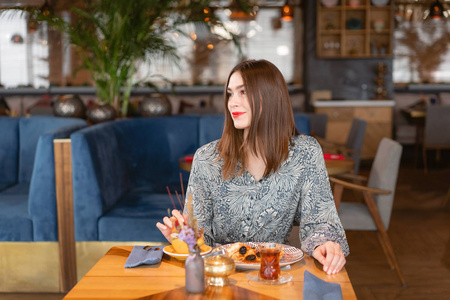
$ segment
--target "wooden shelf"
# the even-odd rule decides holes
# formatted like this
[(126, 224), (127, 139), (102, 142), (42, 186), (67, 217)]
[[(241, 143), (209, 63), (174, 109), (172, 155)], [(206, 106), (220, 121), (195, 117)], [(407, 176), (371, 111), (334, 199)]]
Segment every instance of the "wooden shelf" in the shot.
[[(354, 6), (350, 6), (348, 0), (340, 0), (339, 4), (333, 7), (329, 7), (323, 6), (320, 0), (317, 3), (317, 56), (320, 58), (377, 58), (392, 57), (393, 25), (393, 0), (383, 7), (371, 5), (371, 0), (360, 0), (360, 5)], [(381, 28), (374, 28), (379, 25)]]

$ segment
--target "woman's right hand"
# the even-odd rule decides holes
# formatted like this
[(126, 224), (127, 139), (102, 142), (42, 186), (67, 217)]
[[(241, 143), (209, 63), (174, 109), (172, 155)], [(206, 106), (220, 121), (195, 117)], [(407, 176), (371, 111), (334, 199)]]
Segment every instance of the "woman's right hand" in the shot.
[[(164, 217), (163, 222), (165, 223), (163, 224), (159, 222), (156, 225), (157, 227), (169, 242), (171, 242), (171, 236), (173, 224), (169, 217)], [(174, 209), (172, 212), (172, 216), (176, 218), (180, 224), (184, 224), (187, 219), (187, 215), (181, 215), (181, 214), (178, 210)]]

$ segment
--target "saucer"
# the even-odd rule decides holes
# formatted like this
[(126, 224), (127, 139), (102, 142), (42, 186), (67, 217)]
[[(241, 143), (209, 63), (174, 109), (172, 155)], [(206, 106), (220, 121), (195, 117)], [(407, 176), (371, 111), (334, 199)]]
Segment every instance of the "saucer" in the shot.
[[(183, 254), (177, 253), (172, 245), (169, 245), (165, 247), (164, 246), (163, 251), (164, 253), (172, 257), (182, 261), (186, 260), (189, 254)], [(201, 245), (203, 246), (200, 246), (201, 253), (200, 253), (202, 256), (207, 254), (211, 252), (212, 250), (212, 248), (206, 245)]]
[(252, 281), (256, 282), (259, 284), (272, 286), (275, 285), (280, 285), (285, 284), (291, 281), (293, 277), (294, 276), (287, 272), (281, 272), (280, 277), (276, 280), (268, 280), (260, 279), (259, 276), (259, 271), (254, 271), (247, 274), (247, 278)]

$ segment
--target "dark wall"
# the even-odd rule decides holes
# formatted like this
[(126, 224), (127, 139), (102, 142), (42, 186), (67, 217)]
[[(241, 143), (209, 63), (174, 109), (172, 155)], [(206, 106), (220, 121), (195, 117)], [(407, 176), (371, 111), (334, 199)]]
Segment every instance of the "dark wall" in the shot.
[(305, 29), (304, 33), (305, 37), (305, 63), (304, 88), (308, 102), (306, 109), (311, 110), (309, 106), (309, 100), (311, 91), (316, 90), (331, 90), (333, 99), (361, 100), (362, 89), (361, 88), (362, 84), (367, 84), (368, 88), (367, 90), (369, 99), (375, 97), (375, 91), (378, 63), (381, 62), (386, 63), (387, 71), (384, 77), (385, 81), (385, 87), (389, 100), (393, 97), (393, 89), (392, 70), (393, 62), (392, 58), (348, 59), (318, 59), (316, 53), (316, 1), (304, 1), (305, 23)]

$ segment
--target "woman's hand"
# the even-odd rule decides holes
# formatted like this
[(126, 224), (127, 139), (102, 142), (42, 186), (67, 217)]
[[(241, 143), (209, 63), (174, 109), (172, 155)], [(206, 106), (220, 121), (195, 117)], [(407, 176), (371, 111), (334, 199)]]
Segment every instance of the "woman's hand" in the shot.
[[(169, 217), (164, 217), (163, 222), (165, 223), (163, 224), (159, 222), (156, 225), (157, 227), (169, 242), (171, 242), (171, 236), (173, 224)], [(187, 219), (187, 215), (182, 216), (180, 212), (177, 210), (173, 210), (172, 212), (172, 216), (176, 218), (180, 224), (184, 224)]]
[(321, 245), (316, 248), (313, 252), (313, 257), (323, 265), (323, 270), (329, 275), (338, 273), (342, 268), (346, 262), (343, 252), (339, 244), (329, 241)]

